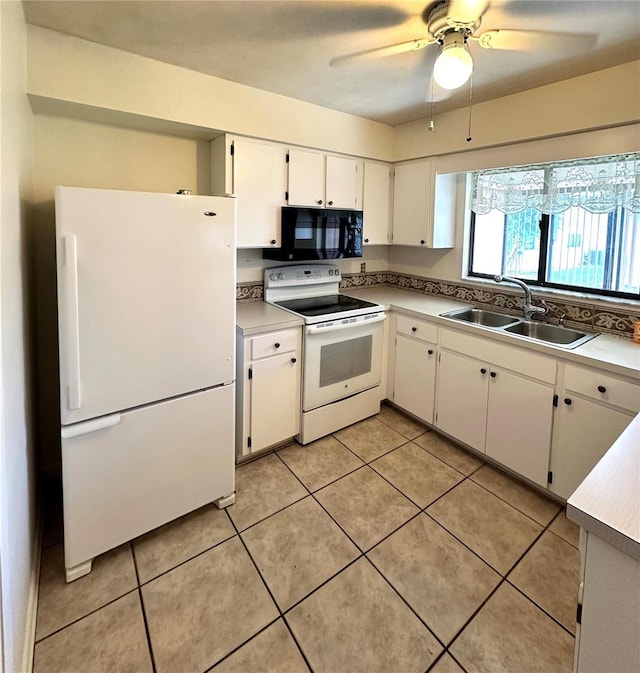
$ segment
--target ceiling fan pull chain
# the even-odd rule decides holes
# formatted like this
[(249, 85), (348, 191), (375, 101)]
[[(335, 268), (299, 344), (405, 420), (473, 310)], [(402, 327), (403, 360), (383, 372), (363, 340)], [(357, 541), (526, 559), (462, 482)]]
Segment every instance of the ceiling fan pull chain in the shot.
[(434, 101), (434, 80), (432, 75), (431, 80), (431, 90), (430, 113), (430, 119), (428, 127), (430, 131), (434, 131), (435, 126), (433, 117)]
[(472, 101), (473, 79), (473, 72), (470, 77), (469, 96), (469, 105), (468, 128), (468, 135), (466, 139), (468, 143), (472, 141), (471, 130), (472, 105)]

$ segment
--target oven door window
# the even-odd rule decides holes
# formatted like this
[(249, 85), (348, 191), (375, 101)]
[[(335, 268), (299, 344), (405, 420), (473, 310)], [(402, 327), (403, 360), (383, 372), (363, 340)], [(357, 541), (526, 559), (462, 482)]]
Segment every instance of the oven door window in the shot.
[(373, 335), (369, 334), (363, 336), (321, 346), (320, 354), (319, 386), (322, 388), (363, 375), (371, 371), (372, 359)]

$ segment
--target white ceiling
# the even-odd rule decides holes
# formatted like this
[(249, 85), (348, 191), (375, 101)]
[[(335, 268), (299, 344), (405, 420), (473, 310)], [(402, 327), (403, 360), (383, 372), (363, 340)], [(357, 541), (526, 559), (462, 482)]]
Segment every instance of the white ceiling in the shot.
[[(331, 59), (347, 54), (427, 36), (422, 14), (427, 3), (402, 0), (256, 0), (128, 0), (24, 0), (27, 22), (85, 39), (233, 81), (393, 125), (430, 115), (431, 71), (439, 47), (435, 43), (420, 51), (332, 66)], [(640, 0), (491, 0), (477, 33), (499, 28), (593, 35), (592, 43), (583, 44), (559, 37), (552, 47), (531, 52), (486, 50), (473, 41), (469, 45), (474, 60), (473, 101), (480, 102), (640, 58)], [(468, 85), (452, 93), (434, 87), (435, 113), (469, 104)], [(553, 100), (548, 109), (540, 114), (552, 114)], [(637, 80), (628, 86), (639, 87)]]

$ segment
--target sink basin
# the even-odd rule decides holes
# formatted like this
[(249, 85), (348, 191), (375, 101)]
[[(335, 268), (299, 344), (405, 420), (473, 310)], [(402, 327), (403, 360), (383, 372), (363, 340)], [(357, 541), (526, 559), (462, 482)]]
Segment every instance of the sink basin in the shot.
[(441, 314), (443, 318), (446, 317), (467, 322), (489, 327), (503, 327), (515, 323), (519, 320), (517, 317), (481, 309), (470, 308), (472, 309), (463, 309)]
[(557, 326), (531, 321), (521, 321), (505, 328), (504, 331), (509, 333), (523, 336), (568, 348), (574, 348), (595, 337), (596, 334), (583, 332), (563, 327)]

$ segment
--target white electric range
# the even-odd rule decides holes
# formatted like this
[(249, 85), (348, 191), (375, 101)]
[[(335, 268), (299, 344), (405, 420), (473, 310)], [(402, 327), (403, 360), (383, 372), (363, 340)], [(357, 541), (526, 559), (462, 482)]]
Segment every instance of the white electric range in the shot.
[(304, 322), (302, 386), (302, 416), (299, 442), (305, 444), (377, 413), (380, 407), (383, 350), (385, 313), (383, 306), (351, 297), (339, 292), (341, 275), (337, 266), (325, 264), (308, 264), (278, 267), (264, 270), (265, 301), (303, 317)]

